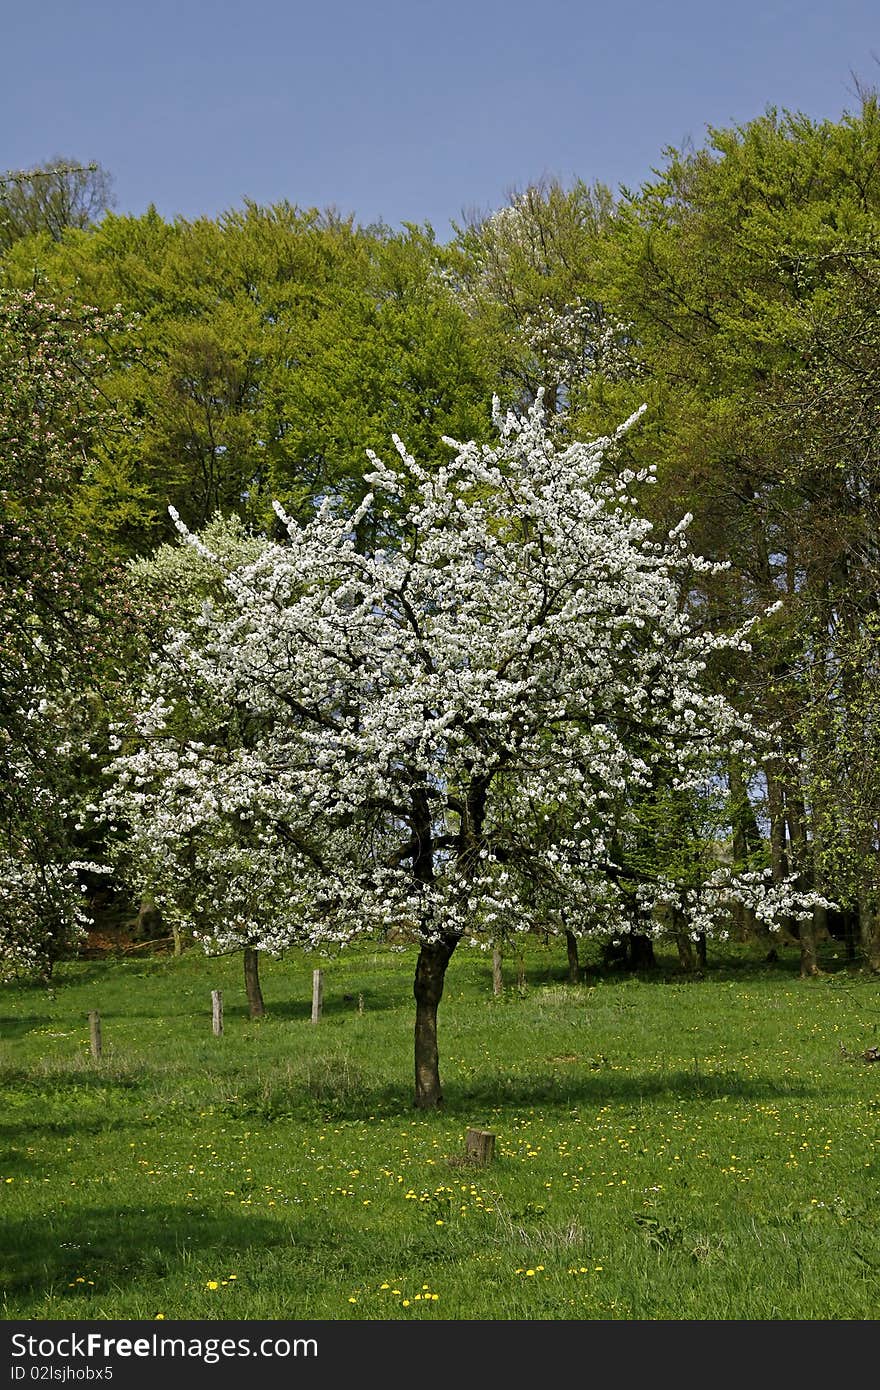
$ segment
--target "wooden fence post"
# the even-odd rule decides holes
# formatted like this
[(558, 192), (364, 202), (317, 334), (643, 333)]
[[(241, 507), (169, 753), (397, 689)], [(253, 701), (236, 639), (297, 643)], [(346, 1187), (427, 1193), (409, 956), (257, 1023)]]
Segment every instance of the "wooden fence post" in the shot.
[(220, 1036), (223, 1032), (223, 1016), (222, 993), (220, 990), (212, 990), (212, 1018), (213, 1032), (215, 1036)]
[(493, 949), (492, 965), (493, 987), (493, 995), (500, 996), (503, 992), (502, 951), (500, 945), (496, 944)]
[(316, 1024), (321, 1017), (323, 1001), (323, 972), (319, 969), (314, 969), (313, 974), (312, 1009), (311, 1018), (312, 1023)]
[(90, 1042), (91, 1054), (94, 1059), (100, 1060), (102, 1055), (102, 1042), (100, 1016), (97, 1011), (92, 1011), (88, 1014), (90, 1030)]

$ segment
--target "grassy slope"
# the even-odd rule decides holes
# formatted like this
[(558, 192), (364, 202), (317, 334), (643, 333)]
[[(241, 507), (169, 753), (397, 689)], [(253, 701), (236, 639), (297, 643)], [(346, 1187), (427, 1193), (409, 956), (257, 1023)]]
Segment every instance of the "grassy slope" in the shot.
[[(880, 1065), (849, 1058), (879, 1041), (880, 985), (828, 956), (826, 977), (801, 983), (791, 953), (773, 967), (734, 947), (699, 981), (678, 980), (670, 969), (654, 978), (597, 977), (578, 988), (565, 985), (562, 952), (532, 944), (522, 991), (511, 958), (505, 995), (493, 999), (487, 956), (463, 950), (453, 959), (440, 1017), (444, 1111), (429, 1116), (411, 1110), (412, 954), (360, 949), (323, 962), (296, 956), (263, 966), (268, 1017), (248, 1021), (238, 959), (207, 960), (195, 950), (181, 958), (73, 963), (60, 969), (54, 991), (7, 986), (0, 993), (2, 1088), (0, 1307), (4, 1318), (391, 1319), (866, 1319), (880, 1315), (880, 1234), (875, 1205), (880, 1166)], [(483, 1170), (461, 1167), (465, 1129), (476, 1123), (497, 1133), (496, 1160)], [(310, 1023), (311, 969), (325, 968), (325, 1013), (317, 1027)], [(105, 1055), (99, 1064), (89, 1057), (87, 1013), (101, 1010)], [(224, 989), (225, 1033), (211, 1036), (210, 990)]]

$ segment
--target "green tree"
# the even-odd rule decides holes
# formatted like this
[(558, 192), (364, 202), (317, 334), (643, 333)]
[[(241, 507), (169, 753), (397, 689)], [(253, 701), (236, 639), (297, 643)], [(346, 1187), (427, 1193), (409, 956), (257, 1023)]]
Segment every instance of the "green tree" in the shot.
[(90, 344), (119, 327), (69, 305), (55, 304), (31, 292), (0, 292), (0, 766), (0, 971), (33, 970), (48, 977), (55, 960), (73, 947), (84, 925), (83, 890), (88, 887), (86, 850), (79, 816), (93, 779), (90, 754), (100, 715), (100, 690), (125, 628), (125, 607), (111, 602), (113, 573), (90, 537), (77, 530), (70, 502), (88, 458), (92, 433), (111, 428), (94, 379), (99, 367)]
[(827, 294), (810, 316), (799, 398), (792, 419), (803, 449), (803, 480), (810, 493), (815, 520), (811, 537), (817, 563), (827, 577), (807, 610), (809, 699), (801, 717), (801, 735), (809, 754), (804, 771), (820, 873), (835, 884), (836, 898), (858, 915), (862, 953), (874, 969), (880, 968), (880, 677), (877, 656), (880, 644), (880, 397), (880, 253), (874, 236), (832, 258)]
[(165, 223), (153, 210), (141, 218), (107, 216), (98, 228), (67, 234), (59, 245), (44, 237), (19, 243), (6, 260), (6, 278), (19, 286), (32, 282), (35, 264), (49, 285), (106, 308), (120, 303), (136, 325), (124, 354), (108, 357), (103, 389), (132, 426), (128, 436), (98, 449), (75, 502), (81, 514), (122, 553), (141, 554), (168, 536), (168, 505), (174, 505), (188, 525), (201, 526), (216, 512), (235, 513), (250, 524), (271, 528), (273, 497), (304, 519), (317, 497), (353, 498), (363, 489), (364, 449), (398, 431), (435, 450), (438, 434), (476, 434), (476, 421), (487, 418), (490, 390), (473, 331), (442, 273), (439, 252), (427, 229), (356, 228), (351, 221), (282, 204), (268, 209), (249, 204), (215, 221)]
[[(601, 247), (598, 293), (609, 312), (630, 323), (643, 374), (637, 390), (651, 405), (645, 431), (633, 445), (635, 457), (645, 447), (659, 462), (653, 517), (662, 526), (687, 509), (694, 513), (694, 540), (703, 553), (729, 563), (729, 571), (694, 589), (689, 601), (721, 621), (738, 621), (779, 598), (784, 605), (767, 637), (749, 658), (715, 663), (717, 686), (783, 729), (785, 754), (764, 766), (764, 811), (769, 822), (768, 851), (779, 882), (794, 868), (806, 884), (822, 878), (815, 781), (810, 788), (805, 773), (816, 751), (805, 740), (804, 717), (822, 680), (816, 665), (846, 666), (839, 615), (847, 611), (859, 645), (876, 586), (866, 562), (863, 538), (873, 506), (865, 470), (876, 434), (856, 386), (852, 351), (848, 374), (836, 364), (843, 344), (832, 328), (848, 297), (839, 268), (875, 242), (880, 201), (880, 111), (875, 97), (866, 96), (857, 112), (833, 123), (773, 112), (741, 128), (711, 131), (707, 148), (686, 154), (670, 150), (656, 179), (618, 204)], [(808, 923), (800, 932), (804, 974), (817, 970), (814, 933)], [(809, 401), (821, 381), (824, 419), (834, 420), (836, 459), (828, 449), (829, 427)], [(583, 404), (588, 416), (607, 407), (599, 377)], [(635, 387), (623, 378), (613, 389), (631, 395)], [(851, 312), (844, 333), (857, 328)]]
[(20, 240), (42, 232), (57, 242), (69, 228), (86, 228), (96, 221), (113, 205), (112, 178), (100, 165), (93, 163), (86, 165), (59, 157), (37, 168), (0, 175), (0, 255)]
[(608, 316), (596, 293), (595, 255), (599, 237), (608, 224), (613, 206), (610, 192), (599, 184), (590, 187), (579, 180), (568, 190), (555, 180), (544, 180), (511, 195), (506, 205), (459, 228), (447, 252), (448, 275), (481, 340), (499, 395), (510, 405), (529, 406), (541, 389), (547, 413), (575, 411), (585, 383), (600, 367), (606, 377), (626, 366), (625, 333)]

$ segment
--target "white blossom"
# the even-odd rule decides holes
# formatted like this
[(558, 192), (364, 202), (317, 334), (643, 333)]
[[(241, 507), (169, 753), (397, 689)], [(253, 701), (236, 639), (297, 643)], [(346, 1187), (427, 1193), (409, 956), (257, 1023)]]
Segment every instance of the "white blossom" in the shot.
[[(745, 757), (763, 735), (703, 682), (707, 655), (746, 639), (695, 631), (678, 599), (699, 561), (687, 548), (686, 517), (663, 544), (631, 499), (634, 475), (610, 476), (605, 461), (638, 412), (609, 438), (560, 446), (547, 435), (540, 398), (524, 417), (495, 408), (499, 445), (448, 442), (451, 458), (441, 469), (421, 465), (397, 438), (393, 465), (370, 453), (369, 494), (348, 517), (322, 505), (302, 527), (276, 509), (289, 531), (285, 544), (264, 541), (244, 559), (219, 556), (175, 519), (185, 545), (215, 567), (226, 598), (203, 608), (199, 621), (168, 632), (128, 728), (113, 730), (115, 757), (103, 810), (117, 822), (137, 873), (165, 910), (186, 920), (211, 948), (250, 944), (276, 953), (296, 941), (327, 947), (369, 932), (398, 942), (477, 939), (563, 920), (579, 931), (623, 932), (646, 923), (666, 893), (677, 892), (693, 929), (723, 928), (733, 880), (688, 897), (673, 884), (629, 884), (612, 848), (636, 833), (639, 799), (663, 778), (676, 793), (706, 789), (731, 744)], [(359, 526), (392, 497), (404, 508), (399, 538), (370, 551), (358, 541)], [(764, 885), (748, 887), (764, 914), (792, 913), (791, 899)]]

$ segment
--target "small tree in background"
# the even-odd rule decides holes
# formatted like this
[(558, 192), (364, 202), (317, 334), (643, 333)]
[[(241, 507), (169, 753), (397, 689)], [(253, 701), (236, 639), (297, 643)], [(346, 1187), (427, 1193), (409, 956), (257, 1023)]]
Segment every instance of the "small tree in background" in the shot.
[[(140, 819), (133, 822), (131, 835), (116, 840), (114, 857), (117, 874), (135, 894), (159, 907), (166, 926), (171, 928), (178, 951), (191, 925), (218, 921), (218, 902), (224, 905), (225, 920), (234, 929), (209, 942), (218, 951), (243, 951), (245, 985), (251, 1017), (263, 1015), (264, 1004), (260, 982), (258, 948), (265, 934), (263, 924), (282, 912), (274, 897), (276, 874), (252, 835), (248, 816), (202, 817), (197, 810), (182, 825), (152, 825), (146, 835)], [(202, 532), (202, 547), (162, 545), (153, 556), (129, 563), (130, 592), (148, 642), (159, 650), (167, 632), (198, 626), (205, 612), (235, 613), (235, 601), (224, 581), (224, 572), (246, 566), (261, 555), (265, 541), (250, 534), (238, 517), (215, 516)], [(180, 738), (197, 746), (204, 736), (217, 752), (224, 743), (227, 752), (247, 741), (247, 728), (240, 725), (234, 713), (183, 698), (176, 707)]]

